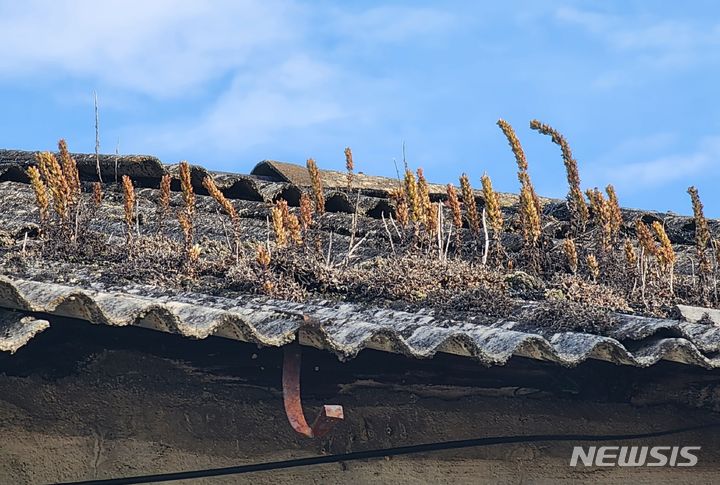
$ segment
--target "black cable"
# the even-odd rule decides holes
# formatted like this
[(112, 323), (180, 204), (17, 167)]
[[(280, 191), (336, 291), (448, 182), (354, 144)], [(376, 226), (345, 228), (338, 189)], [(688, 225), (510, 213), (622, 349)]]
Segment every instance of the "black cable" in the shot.
[(299, 467), (306, 466), (402, 455), (417, 453), (515, 443), (571, 441), (579, 442), (596, 441), (613, 441), (649, 438), (678, 434), (696, 430), (719, 427), (720, 423), (709, 424), (641, 434), (599, 435), (574, 434), (500, 436), (451, 441), (355, 452), (262, 463), (201, 470), (110, 479), (94, 480), (75, 482), (66, 482), (56, 485), (120, 485), (157, 482), (210, 477)]

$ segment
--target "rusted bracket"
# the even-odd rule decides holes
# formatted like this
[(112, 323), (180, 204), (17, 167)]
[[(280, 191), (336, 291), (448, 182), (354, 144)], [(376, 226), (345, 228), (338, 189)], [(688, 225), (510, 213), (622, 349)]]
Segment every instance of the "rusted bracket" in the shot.
[(311, 426), (308, 425), (303, 412), (300, 391), (301, 355), (301, 348), (299, 344), (296, 343), (284, 346), (283, 374), (282, 372), (284, 407), (289, 421), (293, 429), (299, 433), (310, 438), (325, 436), (340, 421), (344, 419), (343, 409), (342, 405), (324, 405), (322, 409)]

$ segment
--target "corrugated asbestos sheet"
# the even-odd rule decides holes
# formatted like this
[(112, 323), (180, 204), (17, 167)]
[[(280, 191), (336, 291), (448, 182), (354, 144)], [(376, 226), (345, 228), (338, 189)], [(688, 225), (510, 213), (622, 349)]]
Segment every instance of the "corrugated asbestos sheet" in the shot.
[[(678, 308), (685, 320), (667, 320), (618, 314), (620, 323), (604, 336), (578, 332), (551, 332), (544, 326), (518, 323), (509, 317), (490, 325), (436, 318), (431, 311), (411, 313), (356, 303), (343, 303), (319, 300), (297, 303), (253, 296), (232, 299), (139, 286), (109, 289), (99, 284), (75, 285), (16, 278), (0, 275), (0, 323), (0, 350), (13, 352), (51, 324), (53, 315), (76, 318), (97, 324), (120, 326), (135, 325), (197, 338), (215, 335), (270, 346), (281, 346), (298, 338), (303, 343), (332, 351), (341, 359), (351, 359), (364, 347), (400, 353), (417, 358), (428, 358), (439, 352), (468, 356), (488, 365), (503, 365), (513, 354), (573, 366), (590, 358), (643, 367), (665, 359), (714, 369), (720, 365), (720, 327), (706, 323), (717, 311), (687, 307)], [(213, 173), (218, 187), (231, 199), (264, 203), (283, 197), (292, 206), (298, 206), (301, 191), (309, 182), (305, 168), (286, 163), (267, 161), (257, 165), (250, 175)], [(353, 183), (363, 193), (359, 200), (352, 200), (343, 189), (346, 183), (345, 173), (323, 171), (329, 212), (358, 212), (376, 219), (393, 212), (393, 206), (386, 194), (397, 186), (397, 180), (358, 174)], [(107, 182), (129, 174), (139, 187), (155, 187), (163, 174), (177, 175), (177, 166), (162, 164), (157, 158), (144, 156), (100, 156), (102, 178)], [(18, 190), (19, 182), (27, 183), (25, 168), (33, 162), (34, 152), (0, 150), (0, 182), (7, 182), (8, 190)], [(4, 224), (26, 231), (33, 216), (28, 209), (30, 193), (18, 199), (11, 218), (5, 217)], [(96, 161), (94, 155), (76, 155), (81, 177), (88, 182), (96, 178)], [(195, 165), (192, 174), (193, 184), (199, 194), (206, 193), (201, 182), (207, 171)], [(252, 208), (248, 216), (264, 227), (267, 208)], [(107, 227), (122, 238), (122, 221)], [(501, 202), (507, 207), (515, 203), (517, 197), (507, 194)], [(431, 185), (432, 192), (439, 197), (444, 188)], [(669, 223), (668, 228), (688, 222), (679, 220)]]
[[(301, 343), (330, 350), (342, 359), (353, 358), (363, 347), (401, 353), (417, 358), (428, 358), (439, 352), (468, 356), (488, 365), (502, 365), (515, 355), (550, 361), (571, 366), (592, 358), (623, 364), (645, 367), (664, 359), (711, 368), (720, 367), (720, 328), (710, 325), (625, 315), (609, 337), (575, 332), (548, 333), (542, 326), (533, 331), (523, 324), (523, 331), (514, 330), (517, 324), (511, 321), (499, 321), (493, 326), (482, 326), (469, 322), (437, 320), (430, 315), (374, 308), (364, 305), (322, 301), (296, 303), (253, 297), (241, 301), (189, 294), (153, 294), (152, 288), (134, 288), (131, 293), (107, 292), (33, 281), (13, 280), (3, 277), (0, 281), (0, 306), (24, 312), (37, 312), (81, 319), (100, 324), (119, 326), (135, 325), (196, 338), (204, 338), (213, 335), (270, 346), (281, 346), (294, 340), (299, 333)], [(36, 323), (3, 325), (11, 340), (19, 342), (45, 327), (46, 323)], [(16, 350), (18, 346), (3, 350)]]

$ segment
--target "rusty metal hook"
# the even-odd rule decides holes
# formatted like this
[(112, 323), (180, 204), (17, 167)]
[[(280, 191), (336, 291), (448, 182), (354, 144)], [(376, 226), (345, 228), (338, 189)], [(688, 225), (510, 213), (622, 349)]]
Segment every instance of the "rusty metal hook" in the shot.
[(284, 406), (290, 424), (295, 431), (310, 438), (324, 436), (340, 421), (344, 419), (343, 407), (339, 405), (324, 405), (311, 427), (308, 425), (303, 412), (300, 392), (301, 348), (299, 344), (295, 343), (284, 346), (284, 353), (282, 377)]

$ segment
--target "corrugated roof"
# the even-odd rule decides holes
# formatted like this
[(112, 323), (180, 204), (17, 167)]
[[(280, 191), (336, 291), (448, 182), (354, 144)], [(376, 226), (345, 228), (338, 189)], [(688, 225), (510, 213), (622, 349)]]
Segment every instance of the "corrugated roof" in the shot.
[[(575, 365), (592, 358), (622, 364), (646, 367), (663, 359), (711, 368), (720, 367), (720, 328), (702, 324), (624, 315), (607, 337), (577, 332), (550, 332), (542, 326), (521, 325), (511, 319), (501, 319), (491, 326), (445, 319), (439, 320), (430, 314), (405, 312), (357, 304), (320, 301), (298, 303), (253, 296), (240, 301), (189, 293), (175, 294), (159, 293), (151, 288), (128, 288), (133, 292), (102, 291), (34, 281), (14, 280), (0, 276), (0, 306), (24, 312), (36, 312), (86, 320), (98, 324), (117, 326), (134, 325), (196, 338), (219, 336), (269, 346), (281, 346), (294, 340), (299, 334), (301, 343), (330, 350), (342, 359), (352, 358), (364, 348), (400, 353), (417, 358), (428, 358), (439, 352), (467, 356), (489, 365), (502, 365), (515, 355), (556, 362), (565, 365)], [(33, 320), (22, 325), (17, 321), (3, 328), (13, 342), (27, 341), (35, 333), (47, 327), (47, 320)], [(20, 345), (16, 345), (4, 350), (16, 350)]]
[[(232, 297), (142, 285), (112, 285), (98, 276), (103, 272), (68, 261), (54, 261), (53, 274), (6, 269), (0, 277), (0, 307), (17, 311), (1, 313), (0, 349), (14, 351), (47, 326), (53, 314), (114, 326), (137, 325), (200, 339), (213, 335), (273, 346), (282, 346), (299, 336), (302, 343), (330, 350), (343, 359), (353, 358), (363, 347), (398, 352), (417, 358), (429, 358), (439, 351), (467, 356), (489, 365), (504, 364), (513, 354), (572, 366), (590, 358), (637, 366), (649, 366), (663, 359), (712, 368), (720, 366), (720, 328), (705, 322), (704, 309), (679, 309), (684, 319), (661, 319), (615, 313), (616, 324), (601, 335), (576, 331), (556, 331), (542, 323), (518, 318), (538, 303), (525, 301), (520, 309), (502, 318), (477, 320), (468, 312), (448, 317), (429, 308), (403, 311), (365, 302), (337, 301), (315, 297), (301, 303), (233, 292)], [(399, 183), (393, 179), (356, 174), (352, 185), (360, 190), (360, 196), (348, 195), (346, 173), (321, 171), (325, 186), (329, 218), (320, 229), (332, 233), (338, 247), (350, 239), (347, 213), (357, 212), (367, 217), (358, 227), (357, 238), (370, 236), (362, 249), (369, 254), (387, 254), (389, 249), (383, 235), (386, 229), (379, 219), (395, 212), (393, 202), (386, 197)], [(310, 181), (303, 166), (264, 160), (249, 175), (212, 173), (220, 190), (239, 207), (246, 231), (263, 240), (269, 203), (281, 197), (295, 207)], [(0, 224), (15, 241), (24, 237), (36, 223), (32, 193), (23, 170), (33, 162), (34, 152), (0, 150)], [(164, 165), (152, 156), (101, 156), (100, 161), (104, 182), (112, 182), (116, 175), (131, 175), (139, 187), (139, 207), (145, 221), (153, 219), (157, 183), (164, 173), (177, 178), (177, 165)], [(122, 199), (108, 186), (110, 197), (96, 220), (90, 222), (100, 233), (123, 240)], [(214, 202), (206, 197), (198, 197), (198, 232), (211, 239), (222, 240), (226, 235)], [(650, 214), (646, 216), (664, 221), (674, 243), (690, 244), (681, 228), (688, 224), (688, 219), (665, 214)], [(76, 155), (82, 180), (94, 181), (96, 172), (94, 155)], [(561, 219), (567, 215), (563, 202), (546, 199), (545, 212)], [(191, 178), (198, 194), (206, 193), (201, 180), (211, 172), (194, 165)], [(503, 198), (503, 206), (510, 211), (518, 198), (510, 194)], [(431, 190), (439, 200), (444, 197), (444, 187), (431, 184)], [(45, 321), (31, 315), (49, 315)]]

